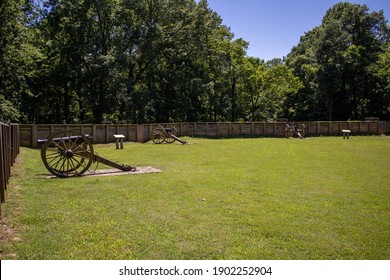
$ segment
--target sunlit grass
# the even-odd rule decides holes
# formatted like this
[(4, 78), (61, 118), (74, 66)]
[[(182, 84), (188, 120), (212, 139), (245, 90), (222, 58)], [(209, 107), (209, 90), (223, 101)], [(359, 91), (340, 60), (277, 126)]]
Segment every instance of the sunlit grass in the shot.
[(3, 205), (3, 214), (8, 216), (21, 241), (1, 241), (4, 258), (12, 258), (14, 253), (18, 259), (390, 259), (390, 139), (383, 137), (353, 137), (347, 141), (339, 137), (300, 139), (231, 139), (227, 140), (187, 139), (189, 145), (165, 145), (126, 143), (124, 150), (116, 150), (114, 145), (94, 145), (99, 155), (118, 162), (138, 166), (153, 166), (161, 169), (163, 173), (109, 177), (87, 177), (63, 179), (46, 179), (43, 174), (48, 174), (40, 159), (39, 150), (23, 149), (20, 156), (21, 166), (13, 178), (9, 192), (12, 203)]

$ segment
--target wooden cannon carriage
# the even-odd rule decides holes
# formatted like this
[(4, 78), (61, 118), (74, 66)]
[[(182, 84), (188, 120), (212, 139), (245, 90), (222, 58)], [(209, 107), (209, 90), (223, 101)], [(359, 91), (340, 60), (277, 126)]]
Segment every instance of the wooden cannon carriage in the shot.
[(300, 138), (300, 139), (304, 139), (305, 135), (305, 128), (306, 128), (304, 124), (299, 124), (299, 126), (295, 126), (294, 124), (290, 124), (286, 123), (286, 127), (285, 131), (286, 137), (287, 138), (293, 137), (294, 135)]
[(176, 129), (174, 126), (168, 127), (170, 128), (162, 127), (160, 124), (158, 127), (154, 129), (151, 138), (154, 143), (159, 144), (165, 142), (169, 144), (175, 142), (173, 141), (177, 141), (183, 144), (187, 144), (187, 142), (183, 140), (182, 140), (175, 135), (176, 133)]
[(41, 158), (45, 166), (49, 172), (58, 177), (67, 177), (80, 176), (88, 170), (93, 162), (103, 163), (104, 164), (118, 169), (124, 171), (134, 171), (137, 169), (131, 166), (119, 164), (99, 156), (95, 154), (92, 143), (93, 139), (91, 136), (85, 135), (79, 131), (73, 130), (62, 130), (52, 134), (46, 139), (39, 139), (38, 144), (42, 145), (41, 150)]

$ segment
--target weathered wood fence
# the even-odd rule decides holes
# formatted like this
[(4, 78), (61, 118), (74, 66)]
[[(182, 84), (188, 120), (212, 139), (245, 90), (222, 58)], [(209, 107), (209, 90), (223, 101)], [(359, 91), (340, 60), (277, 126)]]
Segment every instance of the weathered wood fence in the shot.
[[(1, 203), (5, 202), (5, 194), (11, 173), (11, 168), (15, 162), (16, 158), (19, 153), (20, 149), (20, 145), (19, 124), (6, 124), (0, 122), (0, 197)], [(1, 204), (0, 205), (0, 215), (1, 213)]]
[[(44, 124), (32, 125), (20, 124), (20, 141), (22, 146), (29, 147), (37, 147), (37, 139), (46, 138), (52, 133), (59, 130), (68, 129), (73, 129), (94, 137), (94, 143), (106, 143), (115, 142), (114, 134), (123, 134), (125, 137), (125, 141), (139, 142), (143, 143), (149, 141), (153, 131), (158, 125), (167, 126), (175, 125), (177, 132), (177, 136), (208, 137), (222, 138), (227, 137), (285, 137), (286, 122), (199, 122), (195, 123), (174, 123), (152, 124), (78, 124), (67, 125), (61, 124)], [(351, 135), (371, 135), (390, 134), (390, 121), (336, 121), (330, 122), (318, 121), (294, 122), (293, 124), (297, 126), (305, 124), (305, 136), (321, 136), (342, 135), (342, 130), (345, 129), (351, 130)]]
[(137, 133), (138, 125), (128, 124), (119, 124), (115, 125), (111, 124), (74, 124), (70, 125), (60, 124), (20, 124), (20, 142), (21, 146), (26, 147), (37, 147), (37, 139), (45, 139), (51, 134), (57, 131), (68, 129), (73, 130), (80, 131), (84, 134), (88, 135), (93, 136), (93, 143), (106, 143), (115, 142), (114, 134), (122, 134), (125, 136), (125, 140), (128, 141), (137, 142), (138, 140)]

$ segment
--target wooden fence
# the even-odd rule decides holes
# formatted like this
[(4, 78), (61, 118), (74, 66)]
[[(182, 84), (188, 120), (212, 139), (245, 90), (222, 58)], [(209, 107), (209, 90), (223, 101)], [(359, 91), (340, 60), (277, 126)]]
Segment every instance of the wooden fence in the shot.
[[(16, 158), (19, 153), (20, 149), (20, 143), (19, 124), (6, 124), (0, 122), (0, 197), (1, 203), (5, 202), (5, 194), (11, 173), (11, 168), (15, 162)], [(0, 205), (0, 215), (1, 213), (1, 204)]]
[[(37, 147), (37, 140), (48, 137), (52, 133), (59, 130), (68, 129), (72, 129), (93, 136), (94, 143), (106, 143), (115, 142), (114, 134), (123, 134), (125, 137), (125, 141), (139, 142), (143, 143), (149, 141), (153, 131), (158, 125), (167, 126), (175, 125), (177, 132), (177, 136), (208, 137), (220, 138), (233, 137), (285, 137), (286, 126), (286, 122), (199, 122), (197, 123), (175, 123), (153, 124), (143, 124), (139, 125), (131, 124), (92, 124), (68, 125), (58, 124), (20, 125), (20, 142), (21, 146), (30, 147)], [(298, 126), (305, 124), (305, 136), (321, 136), (342, 135), (341, 130), (346, 129), (351, 130), (351, 135), (371, 135), (390, 134), (390, 121), (335, 121), (331, 122), (315, 121), (308, 121), (304, 122), (296, 122), (291, 124)]]
[(126, 124), (120, 124), (116, 125), (108, 124), (74, 124), (70, 125), (56, 124), (37, 124), (39, 125), (31, 124), (32, 125), (20, 124), (20, 142), (21, 146), (26, 147), (37, 147), (37, 139), (45, 139), (51, 134), (57, 131), (68, 129), (80, 131), (84, 134), (93, 136), (93, 143), (109, 143), (115, 141), (114, 134), (123, 134), (126, 141), (138, 142), (137, 133), (137, 129), (138, 125)]
[[(202, 123), (178, 123), (172, 124), (176, 127), (179, 136), (208, 137), (222, 138), (225, 137), (286, 137), (286, 122), (222, 122), (204, 122)], [(308, 121), (304, 122), (288, 122), (297, 127), (305, 125), (305, 136), (323, 136), (342, 135), (342, 130), (346, 129), (351, 130), (351, 135), (377, 135), (390, 133), (390, 121), (337, 121), (329, 122)], [(143, 142), (148, 141), (156, 124), (145, 124), (138, 127), (138, 141)]]

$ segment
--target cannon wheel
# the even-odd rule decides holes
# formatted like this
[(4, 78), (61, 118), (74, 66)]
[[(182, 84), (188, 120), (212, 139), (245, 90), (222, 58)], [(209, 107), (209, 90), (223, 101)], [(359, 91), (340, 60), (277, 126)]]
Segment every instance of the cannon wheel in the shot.
[[(81, 175), (88, 170), (92, 163), (94, 154), (91, 141), (79, 131), (69, 130), (64, 130), (53, 133), (49, 136), (46, 142), (41, 149), (41, 157), (44, 164), (48, 170), (54, 175), (58, 177), (72, 177)], [(77, 136), (71, 138), (69, 136)]]
[[(170, 144), (174, 142), (175, 140), (168, 132), (165, 138), (165, 142), (169, 143)], [(174, 135), (176, 134), (176, 129), (173, 125), (170, 129), (170, 133)]]
[(165, 134), (163, 130), (159, 129), (154, 129), (152, 135), (152, 141), (156, 144), (160, 144), (164, 142), (165, 138)]

